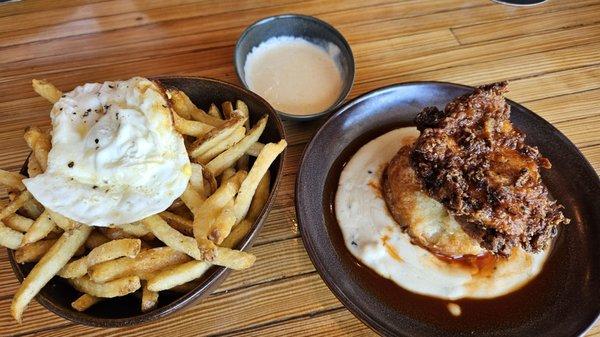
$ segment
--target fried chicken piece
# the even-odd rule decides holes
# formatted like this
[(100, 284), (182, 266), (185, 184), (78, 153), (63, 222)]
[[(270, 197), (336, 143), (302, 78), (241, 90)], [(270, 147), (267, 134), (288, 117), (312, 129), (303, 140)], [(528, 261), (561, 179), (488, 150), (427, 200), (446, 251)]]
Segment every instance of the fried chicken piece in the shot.
[(501, 255), (509, 255), (513, 247), (520, 246), (527, 251), (537, 252), (544, 249), (557, 233), (558, 226), (569, 222), (561, 211), (562, 206), (549, 199), (547, 188), (543, 185), (538, 168), (551, 168), (550, 162), (540, 154), (537, 148), (525, 144), (525, 135), (511, 125), (510, 119), (510, 108), (502, 95), (507, 89), (507, 81), (476, 88), (474, 92), (454, 99), (441, 111), (434, 107), (426, 108), (416, 116), (416, 124), (421, 133), (411, 153), (411, 163), (424, 189), (429, 195), (443, 204), (449, 212), (461, 220), (463, 228), (468, 234), (477, 239), (482, 247)]

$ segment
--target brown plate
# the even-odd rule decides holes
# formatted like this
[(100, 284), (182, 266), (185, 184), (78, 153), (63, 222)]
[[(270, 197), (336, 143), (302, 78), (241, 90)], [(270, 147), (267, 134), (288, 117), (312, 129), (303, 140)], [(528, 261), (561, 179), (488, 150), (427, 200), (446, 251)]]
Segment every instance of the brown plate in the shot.
[(574, 336), (582, 334), (595, 322), (600, 311), (600, 181), (594, 170), (575, 146), (553, 126), (534, 113), (517, 103), (510, 101), (512, 122), (527, 134), (526, 142), (540, 148), (541, 152), (552, 161), (553, 168), (542, 173), (544, 180), (553, 196), (565, 206), (565, 213), (573, 221), (559, 233), (549, 257), (540, 275), (520, 289), (510, 294), (490, 300), (465, 299), (456, 301), (462, 308), (462, 315), (456, 318), (447, 311), (447, 301), (414, 294), (381, 277), (354, 258), (346, 248), (334, 213), (333, 204), (341, 169), (347, 160), (363, 145), (373, 138), (398, 127), (414, 125), (413, 118), (423, 107), (435, 105), (441, 108), (453, 98), (471, 91), (471, 87), (441, 82), (415, 82), (395, 85), (372, 91), (344, 105), (317, 132), (307, 147), (303, 156), (296, 183), (296, 208), (300, 231), (308, 254), (324, 281), (343, 304), (356, 316), (380, 334), (388, 336)]
[[(197, 287), (185, 294), (167, 291), (160, 292), (159, 301), (156, 308), (148, 312), (142, 313), (140, 309), (140, 299), (133, 295), (104, 300), (84, 312), (78, 312), (71, 308), (71, 302), (77, 298), (80, 294), (61, 278), (55, 277), (48, 283), (36, 297), (37, 301), (49, 310), (62, 317), (71, 321), (90, 326), (109, 327), (131, 326), (158, 319), (174, 312), (186, 306), (207, 295), (225, 279), (229, 270), (222, 267), (213, 267), (206, 272)], [(175, 87), (185, 92), (199, 108), (207, 109), (213, 101), (218, 104), (225, 101), (243, 100), (249, 106), (251, 123), (257, 122), (264, 114), (268, 114), (269, 118), (264, 132), (260, 139), (261, 142), (274, 142), (285, 138), (284, 128), (276, 112), (267, 102), (257, 95), (240, 87), (221, 81), (212, 79), (195, 77), (159, 77), (158, 80), (166, 87)], [(270, 168), (271, 176), (275, 178), (271, 181), (271, 192), (266, 204), (251, 230), (235, 248), (244, 250), (249, 249), (253, 241), (262, 227), (267, 214), (273, 206), (275, 192), (280, 182), (282, 176), (284, 151), (275, 161)], [(21, 265), (15, 262), (13, 251), (8, 250), (9, 260), (17, 278), (21, 281), (32, 270), (33, 263)]]

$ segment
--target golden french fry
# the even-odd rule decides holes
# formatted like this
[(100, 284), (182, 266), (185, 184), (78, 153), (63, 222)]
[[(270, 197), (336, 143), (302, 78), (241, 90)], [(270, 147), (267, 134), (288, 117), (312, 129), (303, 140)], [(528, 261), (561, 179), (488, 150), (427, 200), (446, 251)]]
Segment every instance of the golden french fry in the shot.
[(217, 190), (218, 186), (216, 179), (216, 178), (211, 172), (204, 169), (203, 170), (203, 175), (205, 182), (206, 180), (207, 186), (205, 183), (205, 191), (207, 195), (208, 196), (209, 196)]
[(225, 182), (234, 175), (235, 175), (236, 171), (235, 168), (231, 167), (225, 169), (221, 175), (221, 183)]
[(239, 188), (242, 180), (246, 178), (246, 172), (242, 171), (238, 171), (235, 175), (220, 186), (203, 204), (198, 210), (194, 218), (194, 235), (199, 245), (203, 250), (203, 252), (209, 260), (215, 248), (214, 243), (208, 240), (208, 235), (216, 218), (226, 204), (233, 199)]
[(165, 211), (159, 214), (169, 225), (179, 231), (186, 235), (193, 235), (193, 221), (189, 219), (171, 212)]
[(22, 246), (15, 250), (15, 259), (17, 263), (37, 262), (56, 242), (56, 239), (48, 239), (46, 240), (42, 240)]
[(191, 163), (191, 170), (192, 172), (190, 178), (189, 183), (194, 190), (202, 196), (204, 196), (205, 190), (204, 192), (203, 169), (202, 165), (195, 163)]
[(242, 183), (235, 201), (234, 209), (236, 218), (240, 221), (246, 216), (253, 196), (260, 181), (269, 168), (272, 163), (285, 148), (287, 144), (285, 140), (282, 140), (278, 143), (270, 143), (265, 146), (257, 158), (246, 178)]
[(222, 103), (222, 112), (225, 119), (229, 119), (232, 117), (233, 113), (234, 110), (231, 102), (230, 101), (226, 101)]
[(46, 209), (34, 222), (30, 228), (25, 234), (22, 239), (21, 246), (23, 246), (40, 240), (46, 237), (56, 226), (55, 222), (53, 221)]
[(30, 156), (28, 160), (27, 167), (28, 177), (32, 178), (42, 173), (43, 173), (43, 171), (35, 156)]
[(34, 222), (35, 221), (31, 219), (20, 215), (16, 213), (15, 213), (8, 216), (2, 220), (6, 226), (13, 229), (21, 232), (25, 232), (28, 231), (31, 226)]
[(94, 230), (89, 236), (85, 243), (85, 247), (91, 250), (105, 243), (110, 241), (110, 239), (100, 232), (96, 230)]
[[(176, 291), (180, 290), (183, 292), (188, 292), (197, 285), (189, 282), (201, 277), (212, 264), (205, 261), (199, 261), (195, 260), (171, 267), (158, 273), (148, 280), (148, 289), (158, 291), (169, 289)], [(236, 245), (251, 229), (252, 223), (248, 221), (244, 220), (234, 228), (230, 235), (222, 242), (222, 247), (230, 248)], [(180, 287), (185, 285), (192, 286), (181, 289), (173, 289), (176, 287)]]
[(264, 147), (266, 145), (259, 142), (256, 142), (250, 146), (246, 152), (246, 154), (251, 155), (249, 156), (257, 157), (260, 153)]
[(193, 237), (185, 236), (175, 229), (168, 225), (169, 224), (158, 215), (153, 215), (142, 220), (142, 222), (157, 238), (168, 246), (175, 250), (186, 254), (198, 260), (203, 258), (200, 250), (197, 245), (196, 241)]
[(217, 265), (223, 266), (232, 269), (237, 270), (241, 270), (246, 269), (252, 266), (257, 258), (254, 255), (241, 251), (223, 247), (217, 247), (215, 255), (211, 263)]
[(219, 126), (199, 138), (191, 144), (188, 150), (189, 156), (193, 158), (201, 155), (226, 139), (245, 123), (247, 121), (247, 117), (243, 117), (236, 114), (234, 117), (226, 121)]
[(147, 237), (150, 233), (144, 225), (140, 222), (136, 222), (132, 223), (120, 225), (117, 227), (125, 233), (138, 238)]
[(258, 217), (264, 206), (265, 205), (270, 194), (270, 172), (267, 170), (260, 181), (257, 187), (248, 211), (246, 217), (249, 221), (254, 222)]
[(220, 112), (217, 106), (213, 103), (212, 103), (209, 108), (208, 112), (206, 113), (216, 118), (222, 119), (221, 113)]
[(0, 222), (0, 245), (12, 249), (16, 249), (20, 247), (20, 243), (23, 238), (23, 234), (15, 230), (4, 225), (4, 223)]
[(61, 97), (64, 94), (52, 84), (46, 80), (42, 80), (32, 79), (32, 85), (35, 92), (53, 104), (57, 102)]
[(192, 259), (185, 254), (168, 247), (159, 247), (142, 251), (134, 258), (123, 257), (118, 259), (108, 261), (97, 264), (88, 268), (88, 273), (93, 281), (98, 282), (104, 282), (128, 276), (138, 276), (142, 279), (146, 279), (153, 274), (170, 266), (183, 263)]
[(23, 205), (20, 210), (28, 217), (32, 219), (36, 219), (40, 216), (44, 209), (44, 207), (36, 200), (32, 198), (32, 199), (26, 201)]
[(200, 137), (211, 131), (215, 127), (208, 124), (202, 122), (189, 120), (182, 117), (177, 114), (179, 113), (172, 113), (174, 121), (175, 129), (182, 134), (196, 137)]
[(32, 195), (26, 190), (20, 193), (16, 198), (7, 204), (4, 208), (0, 210), (0, 220), (1, 220), (7, 217), (12, 214), (13, 214), (20, 208), (29, 200), (32, 198)]
[(205, 197), (199, 193), (192, 187), (189, 182), (185, 191), (180, 197), (184, 204), (189, 208), (192, 213), (195, 213), (200, 206), (201, 206), (205, 199)]
[(150, 290), (147, 288), (147, 284), (146, 284), (142, 287), (141, 312), (145, 312), (153, 309), (156, 307), (158, 300), (158, 296), (159, 296), (158, 292)]
[(11, 315), (19, 322), (21, 322), (22, 314), (27, 305), (33, 298), (60, 269), (66, 264), (85, 241), (93, 228), (83, 225), (79, 225), (72, 230), (64, 233), (34, 267), (24, 280), (14, 297), (11, 304)]
[(140, 278), (136, 276), (130, 276), (102, 283), (98, 283), (91, 280), (88, 275), (82, 277), (69, 280), (73, 287), (77, 290), (96, 297), (106, 298), (110, 298), (127, 295), (128, 294), (136, 291), (141, 287)]
[(217, 244), (219, 244), (228, 236), (231, 231), (232, 227), (236, 224), (236, 217), (234, 211), (234, 203), (232, 199), (224, 206), (219, 215), (214, 222), (208, 234), (208, 239), (212, 241)]
[(28, 127), (25, 132), (24, 137), (28, 145), (33, 151), (33, 155), (41, 168), (44, 172), (46, 170), (47, 164), (48, 154), (51, 148), (51, 139), (48, 133), (43, 132), (37, 127)]
[(88, 268), (99, 263), (116, 259), (124, 256), (132, 258), (136, 257), (141, 248), (141, 240), (137, 239), (120, 239), (108, 242), (93, 249), (88, 255), (67, 264), (59, 271), (58, 275), (64, 278), (75, 278), (83, 276), (87, 273)]
[(230, 148), (219, 155), (208, 163), (205, 167), (206, 170), (211, 172), (215, 176), (219, 175), (228, 167), (232, 166), (246, 151), (253, 143), (257, 142), (265, 128), (267, 121), (267, 116), (265, 116), (252, 128), (244, 138)]
[[(245, 125), (246, 129), (250, 129), (250, 119), (249, 110), (247, 106), (243, 101), (237, 99), (236, 104), (236, 111), (238, 111), (246, 120)], [(244, 155), (238, 159), (237, 164), (237, 168), (240, 170), (248, 170), (249, 163), (249, 159), (247, 154)]]
[(216, 118), (208, 114), (196, 106), (185, 93), (179, 90), (173, 89), (168, 90), (168, 91), (173, 108), (179, 115), (187, 119), (193, 119), (200, 122), (213, 126), (220, 126), (223, 122), (220, 118)]
[(9, 188), (21, 191), (25, 190), (25, 187), (22, 181), (25, 177), (17, 173), (15, 173), (0, 169), (0, 184), (5, 186)]
[(53, 220), (56, 225), (65, 231), (67, 231), (77, 226), (77, 223), (58, 213), (47, 209), (47, 213), (52, 220)]
[(160, 291), (173, 288), (173, 287), (184, 284), (200, 277), (210, 268), (211, 264), (207, 262), (194, 260), (178, 265), (172, 267), (158, 273), (148, 280), (147, 286), (149, 290), (156, 291)]
[(193, 159), (197, 162), (201, 164), (205, 164), (209, 162), (220, 154), (227, 150), (244, 138), (246, 131), (245, 127), (240, 127), (235, 129), (233, 133), (225, 139), (219, 143), (210, 148), (205, 152)]
[(83, 294), (76, 300), (71, 303), (72, 308), (80, 312), (82, 312), (88, 309), (95, 304), (101, 301), (102, 299), (103, 298), (93, 296), (88, 294)]
[(98, 230), (104, 235), (110, 239), (113, 240), (129, 238), (134, 238), (135, 236), (131, 234), (127, 233), (121, 229), (116, 227), (103, 227)]

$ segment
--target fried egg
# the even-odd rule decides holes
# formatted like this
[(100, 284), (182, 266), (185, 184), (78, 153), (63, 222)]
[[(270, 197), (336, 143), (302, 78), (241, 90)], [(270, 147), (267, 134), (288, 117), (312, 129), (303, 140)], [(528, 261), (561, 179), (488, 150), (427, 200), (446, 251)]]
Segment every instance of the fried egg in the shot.
[(461, 253), (478, 254), (483, 252), (473, 239), (464, 232), (456, 220), (435, 200), (417, 190), (410, 190), (403, 197), (411, 202), (404, 212), (406, 223), (398, 224), (388, 211), (381, 189), (382, 174), (390, 161), (403, 146), (410, 145), (419, 134), (416, 128), (400, 128), (385, 134), (371, 141), (358, 150), (346, 164), (341, 173), (335, 199), (335, 214), (347, 248), (357, 259), (383, 277), (387, 278), (410, 292), (450, 300), (465, 298), (491, 298), (503, 295), (520, 288), (540, 272), (550, 250), (535, 254), (526, 252), (519, 248), (514, 250), (508, 259), (485, 254), (468, 261), (455, 256), (443, 258), (426, 248), (434, 247), (449, 251), (452, 255)]
[(148, 79), (136, 77), (125, 81), (85, 84), (64, 95), (54, 105), (51, 112), (52, 128), (52, 148), (48, 156), (48, 167), (44, 173), (23, 181), (27, 188), (42, 205), (71, 219), (91, 226), (106, 226), (130, 223), (165, 210), (184, 192), (191, 174), (191, 167), (182, 136), (173, 128), (172, 111), (161, 87)]

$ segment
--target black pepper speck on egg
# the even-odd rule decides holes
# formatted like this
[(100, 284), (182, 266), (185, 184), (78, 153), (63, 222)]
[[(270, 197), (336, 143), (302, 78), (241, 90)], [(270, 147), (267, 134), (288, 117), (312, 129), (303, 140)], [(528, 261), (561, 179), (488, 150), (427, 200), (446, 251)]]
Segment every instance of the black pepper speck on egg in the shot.
[(94, 140), (97, 145), (99, 143), (99, 139), (97, 138)]
[(75, 162), (71, 161), (68, 163), (68, 167), (70, 168), (74, 167), (74, 163)]
[(109, 88), (114, 89), (114, 86), (112, 85), (108, 85)]

